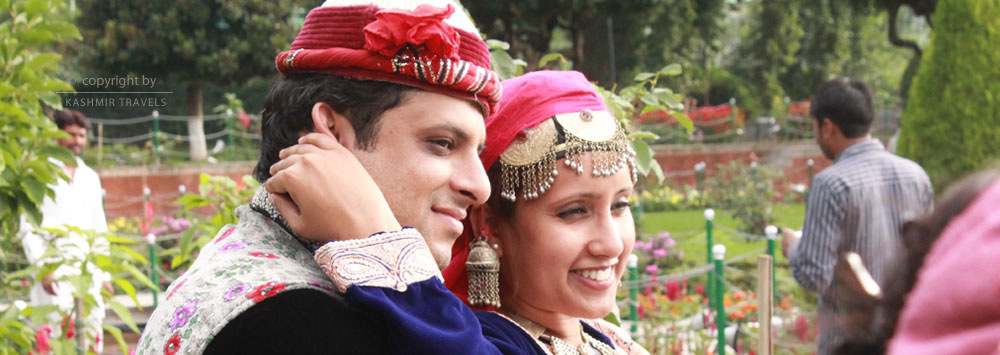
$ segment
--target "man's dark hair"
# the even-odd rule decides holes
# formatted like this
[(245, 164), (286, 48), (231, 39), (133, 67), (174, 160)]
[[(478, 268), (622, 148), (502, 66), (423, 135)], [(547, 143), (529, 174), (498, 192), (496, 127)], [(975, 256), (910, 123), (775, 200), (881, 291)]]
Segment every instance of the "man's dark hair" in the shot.
[(874, 119), (873, 92), (871, 88), (863, 82), (848, 78), (837, 78), (824, 83), (817, 91), (811, 103), (810, 116), (816, 120), (829, 119), (841, 130), (846, 138), (857, 138), (867, 134)]
[(399, 84), (379, 81), (357, 80), (321, 73), (300, 73), (288, 75), (273, 85), (265, 100), (262, 118), (262, 138), (260, 146), (260, 157), (253, 176), (262, 183), (272, 176), (269, 172), (270, 166), (279, 161), (279, 151), (295, 144), (303, 132), (313, 131), (314, 127), (311, 111), (314, 105), (319, 102), (327, 103), (332, 109), (346, 117), (354, 129), (358, 146), (366, 150), (374, 146), (379, 120), (384, 112), (401, 104), (405, 93), (415, 88)]
[(65, 110), (61, 111), (57, 111), (53, 116), (53, 120), (59, 129), (62, 130), (69, 126), (76, 125), (89, 130), (90, 126), (89, 122), (85, 116), (81, 112), (72, 110)]

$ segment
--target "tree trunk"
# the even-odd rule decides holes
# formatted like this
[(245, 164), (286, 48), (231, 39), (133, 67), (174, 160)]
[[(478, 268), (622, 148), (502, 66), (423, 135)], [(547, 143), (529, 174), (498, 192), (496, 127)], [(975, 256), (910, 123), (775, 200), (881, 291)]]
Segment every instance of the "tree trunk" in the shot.
[(202, 107), (202, 88), (199, 82), (191, 82), (188, 87), (188, 115), (191, 116), (187, 122), (190, 147), (190, 159), (193, 161), (204, 161), (207, 157), (207, 153), (204, 130)]

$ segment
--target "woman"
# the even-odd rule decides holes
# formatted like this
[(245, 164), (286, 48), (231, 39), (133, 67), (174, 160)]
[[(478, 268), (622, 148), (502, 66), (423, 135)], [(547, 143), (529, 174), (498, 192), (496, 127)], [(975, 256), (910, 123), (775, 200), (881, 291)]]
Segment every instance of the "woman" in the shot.
[[(626, 354), (645, 353), (624, 331), (601, 319), (615, 308), (615, 294), (636, 236), (628, 203), (636, 179), (633, 153), (624, 132), (585, 77), (581, 73), (541, 71), (503, 82), (505, 95), (496, 114), (486, 120), (486, 147), (480, 156), (490, 176), (493, 192), (486, 205), (472, 210), (446, 277), (463, 299), (471, 291), (470, 306), (490, 306), (490, 310), (471, 311), (443, 285), (437, 273), (428, 273), (435, 263), (422, 240), (411, 228), (352, 241), (330, 243), (316, 251), (316, 260), (345, 294), (348, 301), (382, 316), (389, 327), (389, 340), (400, 353), (525, 354)], [(464, 286), (466, 264), (474, 285)]]

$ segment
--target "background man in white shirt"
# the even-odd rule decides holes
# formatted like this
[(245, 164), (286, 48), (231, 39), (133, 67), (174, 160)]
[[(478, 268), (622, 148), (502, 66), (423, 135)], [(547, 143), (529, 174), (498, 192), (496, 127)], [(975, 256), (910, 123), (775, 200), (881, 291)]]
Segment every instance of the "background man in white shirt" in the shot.
[[(70, 110), (55, 112), (53, 119), (59, 128), (69, 134), (70, 138), (58, 138), (57, 143), (73, 152), (76, 157), (75, 166), (53, 159), (49, 160), (60, 167), (69, 176), (69, 181), (57, 180), (56, 184), (50, 186), (54, 192), (54, 199), (46, 196), (40, 209), (42, 216), (41, 228), (57, 228), (67, 226), (99, 232), (108, 232), (103, 205), (102, 187), (97, 173), (86, 165), (80, 157), (87, 144), (87, 131), (90, 124), (82, 113)], [(82, 259), (92, 247), (84, 238), (71, 232), (66, 237), (56, 238), (48, 233), (36, 230), (22, 217), (22, 227), (24, 231), (22, 242), (27, 259), (30, 263), (40, 265), (54, 260), (40, 260), (44, 252), (51, 246), (57, 247), (60, 253), (59, 257), (67, 260)], [(67, 262), (48, 275), (41, 275), (31, 291), (30, 299), (33, 306), (57, 305), (61, 314), (68, 314), (75, 304), (73, 286), (63, 278), (81, 274), (82, 264)], [(111, 292), (110, 275), (88, 262), (86, 266), (88, 272), (93, 274), (93, 286), (89, 291), (96, 301), (96, 305), (85, 319), (87, 326), (84, 334), (93, 351), (100, 353), (103, 346), (103, 331), (100, 326), (106, 314), (100, 293), (101, 286)], [(96, 252), (107, 253), (108, 242), (101, 237), (92, 245)], [(62, 327), (54, 326), (53, 336), (59, 336)], [(57, 316), (53, 314), (53, 321), (60, 321)]]

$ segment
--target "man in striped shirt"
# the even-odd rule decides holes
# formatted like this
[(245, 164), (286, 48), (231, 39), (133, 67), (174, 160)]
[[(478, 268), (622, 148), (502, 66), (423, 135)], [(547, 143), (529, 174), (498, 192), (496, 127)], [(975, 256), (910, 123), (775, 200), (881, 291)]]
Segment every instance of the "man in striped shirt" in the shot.
[(845, 319), (852, 319), (838, 302), (841, 298), (828, 292), (833, 283), (835, 266), (840, 255), (849, 251), (858, 253), (876, 281), (883, 285), (885, 272), (901, 249), (899, 230), (903, 222), (929, 212), (933, 202), (933, 191), (928, 177), (922, 168), (914, 162), (889, 153), (878, 140), (871, 138), (870, 127), (874, 117), (872, 89), (861, 81), (839, 77), (822, 85), (812, 100), (810, 113), (817, 142), (826, 157), (834, 161), (833, 165), (816, 175), (811, 184), (801, 238), (785, 228), (782, 243), (783, 251), (788, 258), (793, 276), (802, 287), (820, 294), (819, 315), (818, 355), (830, 354), (857, 333), (867, 333), (866, 324), (845, 324)]

